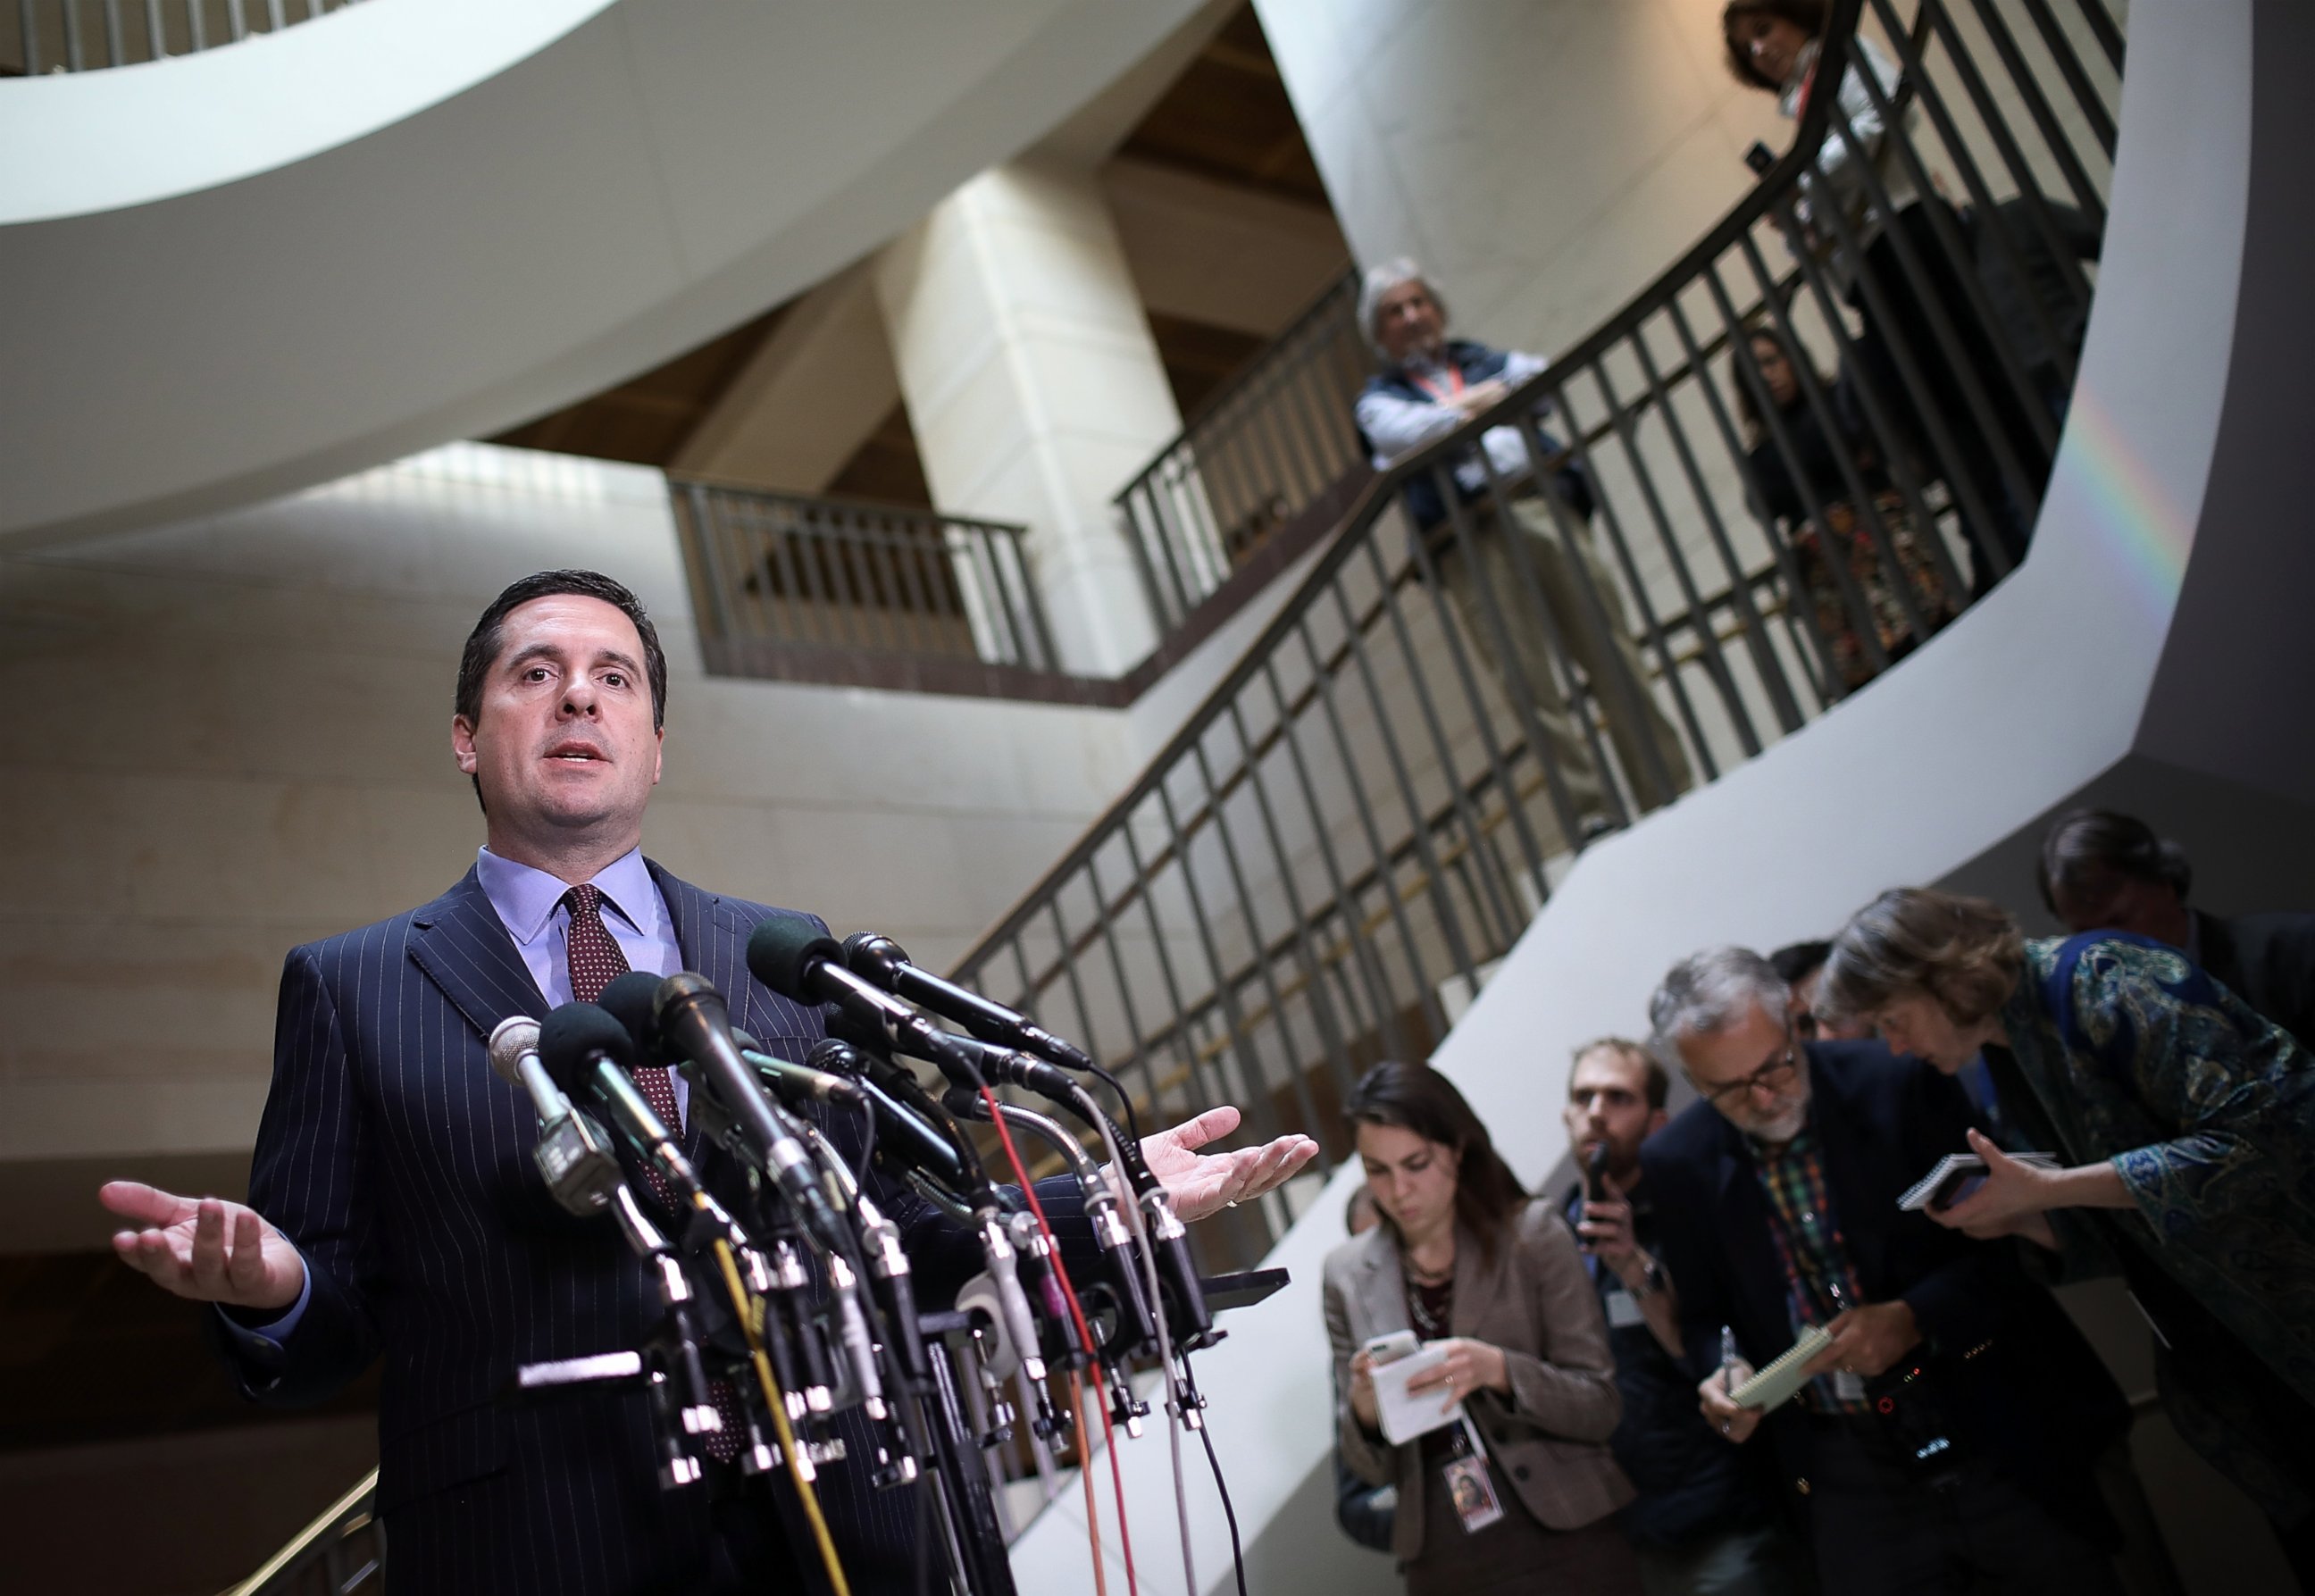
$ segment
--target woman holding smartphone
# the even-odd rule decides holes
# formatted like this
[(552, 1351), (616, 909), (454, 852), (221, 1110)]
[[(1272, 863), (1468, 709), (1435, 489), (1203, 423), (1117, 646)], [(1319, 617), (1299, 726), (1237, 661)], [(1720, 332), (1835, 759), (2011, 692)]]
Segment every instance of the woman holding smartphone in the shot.
[[(1526, 1194), (1461, 1095), (1445, 1077), (1420, 1064), (1379, 1064), (1357, 1086), (1345, 1110), (1382, 1223), (1332, 1252), (1325, 1265), (1324, 1304), (1335, 1366), (1340, 1455), (1365, 1480), (1397, 1486), (1393, 1547), (1410, 1596), (1559, 1589), (1638, 1596), (1637, 1561), (1610, 1516), (1634, 1494), (1608, 1450), (1621, 1410), (1604, 1323), (1572, 1234), (1551, 1205)], [(1414, 1343), (1436, 1360), (1406, 1383), (1411, 1404), (1463, 1407), (1465, 1418), (1394, 1446), (1383, 1434), (1375, 1378), (1379, 1357), (1394, 1361)]]
[(2266, 1509), (2304, 1587), (2315, 1592), (2315, 1058), (2175, 948), (2124, 932), (2095, 931), (2064, 939), (2026, 939), (2008, 912), (1990, 901), (1922, 889), (1895, 889), (1858, 912), (1835, 941), (1820, 984), (1819, 1011), (1874, 1024), (1893, 1050), (1915, 1055), (1954, 1075), (1982, 1051), (2018, 1141), (2060, 1157), (2054, 1168), (2022, 1161), (1974, 1130), (1970, 1146), (1986, 1163), (1984, 1180), (1931, 1218), (1979, 1237), (2022, 1235), (2062, 1255), (2071, 1270), (2111, 1258), (2158, 1332), (2157, 1385), (2178, 1432)]

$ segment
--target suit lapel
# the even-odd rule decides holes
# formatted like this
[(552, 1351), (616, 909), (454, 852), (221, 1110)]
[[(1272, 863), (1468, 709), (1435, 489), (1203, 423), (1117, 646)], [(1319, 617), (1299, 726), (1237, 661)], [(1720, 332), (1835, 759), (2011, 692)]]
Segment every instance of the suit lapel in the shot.
[(1370, 1235), (1361, 1258), (1357, 1297), (1362, 1307), (1370, 1336), (1411, 1328), (1397, 1246), (1387, 1226), (1379, 1226)]
[[(1492, 1325), (1499, 1299), (1506, 1294), (1506, 1281), (1514, 1238), (1509, 1233), (1500, 1237), (1493, 1258), (1486, 1256), (1476, 1237), (1468, 1230), (1458, 1225), (1453, 1290), (1450, 1317), (1450, 1330), (1457, 1336), (1486, 1339), (1482, 1328)], [(1515, 1213), (1507, 1225), (1507, 1231), (1515, 1230), (1520, 1219)]]
[(705, 977), (726, 999), (735, 1024), (745, 1024), (743, 1015), (749, 1006), (745, 989), (740, 982), (742, 972), (736, 920), (723, 912), (721, 900), (672, 875), (654, 862), (645, 862), (669, 910), (685, 969)]
[(413, 914), (409, 954), (480, 1036), (486, 1037), (500, 1022), (515, 1014), (544, 1017), (547, 1006), (473, 869), (448, 893)]

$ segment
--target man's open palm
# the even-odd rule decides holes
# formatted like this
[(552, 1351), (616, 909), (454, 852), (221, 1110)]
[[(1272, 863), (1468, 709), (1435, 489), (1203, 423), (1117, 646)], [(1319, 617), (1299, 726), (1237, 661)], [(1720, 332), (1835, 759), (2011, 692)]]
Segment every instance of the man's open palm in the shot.
[(136, 1228), (115, 1232), (112, 1246), (120, 1259), (173, 1293), (192, 1299), (258, 1309), (287, 1309), (297, 1301), (304, 1287), (304, 1263), (297, 1251), (279, 1232), (247, 1207), (213, 1198), (190, 1199), (135, 1182), (115, 1181), (102, 1186), (99, 1198), (106, 1208)]
[(1256, 1197), (1276, 1187), (1308, 1163), (1319, 1148), (1308, 1137), (1290, 1134), (1256, 1148), (1202, 1155), (1197, 1149), (1236, 1130), (1241, 1119), (1236, 1107), (1225, 1104), (1208, 1110), (1190, 1121), (1145, 1139), (1140, 1148), (1150, 1171), (1168, 1191), (1176, 1211), (1186, 1223), (1204, 1218), (1233, 1202)]

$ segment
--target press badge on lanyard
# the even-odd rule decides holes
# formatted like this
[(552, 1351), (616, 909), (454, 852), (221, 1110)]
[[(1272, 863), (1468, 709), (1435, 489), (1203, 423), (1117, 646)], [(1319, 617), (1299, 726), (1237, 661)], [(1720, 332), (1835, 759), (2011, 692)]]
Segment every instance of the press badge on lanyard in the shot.
[(1442, 1482), (1465, 1534), (1473, 1534), (1497, 1522), (1505, 1516), (1493, 1484), (1483, 1443), (1475, 1424), (1467, 1414), (1460, 1422), (1459, 1441), (1462, 1450), (1442, 1467)]

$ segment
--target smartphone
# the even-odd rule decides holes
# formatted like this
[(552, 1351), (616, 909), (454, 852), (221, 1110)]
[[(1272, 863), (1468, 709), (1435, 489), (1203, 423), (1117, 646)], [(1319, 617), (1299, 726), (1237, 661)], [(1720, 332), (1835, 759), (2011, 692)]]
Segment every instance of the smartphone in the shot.
[(1370, 1338), (1362, 1347), (1378, 1365), (1393, 1362), (1419, 1350), (1419, 1341), (1413, 1330), (1401, 1330)]
[(1763, 142), (1756, 139), (1743, 154), (1743, 160), (1756, 174), (1764, 175), (1776, 164), (1777, 156)]

